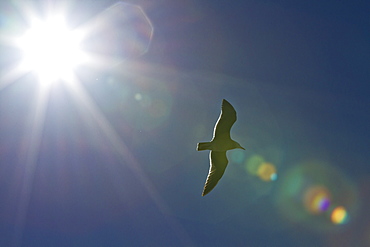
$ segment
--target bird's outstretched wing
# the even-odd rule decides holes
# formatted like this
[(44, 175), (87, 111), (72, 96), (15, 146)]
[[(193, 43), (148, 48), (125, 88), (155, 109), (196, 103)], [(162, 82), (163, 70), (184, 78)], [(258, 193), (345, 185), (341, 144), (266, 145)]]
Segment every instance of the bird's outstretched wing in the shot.
[(235, 109), (234, 108), (227, 100), (223, 99), (221, 108), (221, 112), (219, 117), (214, 128), (213, 138), (216, 138), (220, 136), (222, 138), (230, 138), (230, 131), (232, 126), (235, 122), (237, 118)]
[(211, 151), (210, 154), (210, 167), (209, 171), (203, 191), (202, 196), (203, 196), (209, 193), (217, 184), (223, 175), (227, 166), (228, 162), (226, 154), (226, 151)]

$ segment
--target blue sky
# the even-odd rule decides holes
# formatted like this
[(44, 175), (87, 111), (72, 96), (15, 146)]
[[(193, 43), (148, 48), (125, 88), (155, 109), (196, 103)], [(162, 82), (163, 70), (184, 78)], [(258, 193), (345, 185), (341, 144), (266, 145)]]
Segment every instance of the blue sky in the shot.
[[(365, 1), (234, 1), (144, 1), (129, 1), (141, 6), (154, 29), (151, 39), (141, 33), (143, 27), (139, 25), (135, 42), (150, 42), (149, 50), (145, 54), (134, 56), (117, 55), (118, 61), (109, 61), (102, 67), (83, 67), (76, 71), (78, 87), (61, 82), (52, 86), (46, 97), (42, 97), (42, 87), (32, 73), (9, 80), (8, 74), (19, 55), (4, 37), (19, 30), (21, 2), (5, 4), (1, 16), (1, 57), (0, 127), (0, 245), (9, 246), (345, 246), (367, 246), (370, 225), (366, 210), (369, 206), (369, 96), (369, 3)], [(227, 99), (236, 109), (238, 117), (230, 135), (247, 149), (228, 151), (229, 164), (221, 181), (209, 195), (202, 198), (201, 194), (209, 167), (208, 152), (196, 152), (196, 142), (210, 141), (223, 99)], [(112, 5), (113, 1), (68, 1), (70, 22), (76, 27), (91, 22), (92, 18)], [(264, 180), (260, 172), (268, 164), (276, 170), (277, 179)], [(102, 38), (105, 49), (118, 44), (114, 41)], [(47, 6), (42, 1), (35, 1), (35, 6)]]

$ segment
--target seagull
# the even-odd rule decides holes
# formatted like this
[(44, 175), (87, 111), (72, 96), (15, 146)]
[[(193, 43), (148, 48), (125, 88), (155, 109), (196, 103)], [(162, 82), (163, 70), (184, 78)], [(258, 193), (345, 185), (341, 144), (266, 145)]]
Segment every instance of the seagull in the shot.
[(221, 112), (219, 117), (214, 128), (213, 139), (209, 142), (202, 142), (197, 144), (197, 151), (210, 150), (210, 167), (203, 191), (202, 196), (204, 196), (210, 192), (217, 184), (223, 175), (228, 164), (228, 160), (226, 154), (228, 150), (239, 148), (245, 150), (239, 143), (231, 139), (230, 135), (230, 131), (232, 126), (235, 122), (237, 118), (235, 109), (227, 100), (223, 99), (221, 108)]

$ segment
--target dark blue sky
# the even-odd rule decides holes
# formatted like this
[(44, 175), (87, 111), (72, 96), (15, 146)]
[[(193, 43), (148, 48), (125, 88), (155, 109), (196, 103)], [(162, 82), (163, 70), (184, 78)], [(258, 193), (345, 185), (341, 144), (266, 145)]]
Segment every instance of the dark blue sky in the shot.
[[(369, 136), (370, 22), (368, 1), (225, 1), (167, 0), (145, 1), (129, 1), (141, 5), (154, 27), (154, 32), (148, 52), (141, 56), (123, 57), (121, 63), (109, 65), (103, 69), (87, 68), (78, 70), (79, 85), (75, 91), (61, 82), (52, 88), (44, 102), (40, 96), (40, 86), (31, 74), (13, 80), (7, 87), (0, 87), (0, 246), (254, 246), (368, 246), (370, 225), (367, 209), (370, 205), (369, 186)], [(197, 142), (209, 141), (224, 97), (236, 108), (238, 117), (231, 134), (247, 151), (228, 151), (229, 164), (221, 181), (209, 195), (202, 198), (201, 194), (209, 166), (208, 153), (195, 151)], [(74, 25), (85, 22), (115, 2), (101, 1), (68, 1), (71, 7), (70, 22)], [(18, 29), (20, 3), (1, 7), (1, 38)], [(7, 81), (7, 73), (17, 56), (13, 48), (1, 42), (1, 85)], [(255, 159), (271, 165), (277, 170), (277, 180), (265, 182), (252, 170)], [(341, 207), (345, 208), (348, 217), (336, 225), (333, 220), (334, 211)], [(107, 47), (113, 44), (106, 40)]]

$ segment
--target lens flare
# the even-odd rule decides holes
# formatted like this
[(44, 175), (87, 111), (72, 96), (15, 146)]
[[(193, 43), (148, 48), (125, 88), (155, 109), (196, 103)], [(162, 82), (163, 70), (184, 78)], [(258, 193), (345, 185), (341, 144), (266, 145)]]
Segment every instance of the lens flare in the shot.
[(246, 171), (250, 174), (258, 177), (263, 181), (267, 182), (274, 181), (277, 179), (277, 173), (275, 165), (271, 163), (265, 161), (263, 157), (259, 155), (253, 155), (251, 158), (246, 161), (245, 167)]
[(325, 187), (321, 186), (313, 186), (315, 187), (310, 187), (306, 192), (304, 198), (304, 203), (306, 208), (310, 213), (315, 214), (319, 214), (329, 209), (331, 198), (330, 200), (330, 195), (328, 191)]
[[(352, 181), (336, 167), (320, 161), (310, 161), (298, 165), (291, 169), (279, 180), (278, 186), (278, 191), (276, 194), (277, 205), (281, 214), (292, 222), (301, 224), (316, 231), (327, 231), (337, 229), (336, 225), (341, 224), (349, 220), (347, 214), (351, 215), (351, 218), (356, 216), (358, 208), (358, 197), (356, 188)], [(336, 207), (336, 205), (346, 205), (343, 207)]]
[(342, 206), (338, 206), (332, 211), (331, 216), (331, 221), (335, 224), (343, 224), (347, 222), (348, 218), (347, 212), (345, 208)]
[(236, 163), (239, 164), (243, 163), (243, 162), (245, 158), (245, 152), (242, 152), (245, 150), (234, 150), (234, 152), (232, 152), (231, 157), (231, 161)]
[(276, 180), (277, 176), (276, 174), (276, 170), (274, 165), (270, 163), (266, 163), (266, 162), (260, 165), (257, 172), (259, 178), (262, 180), (267, 182)]
[(104, 61), (109, 58), (112, 61), (121, 61), (130, 57), (134, 57), (142, 55), (148, 51), (152, 39), (153, 31), (153, 27), (148, 17), (141, 7), (137, 5), (122, 2), (118, 2), (107, 9), (100, 14), (93, 20), (93, 24), (89, 27), (90, 31), (84, 43), (87, 50), (92, 52), (100, 57)]
[(257, 175), (258, 173), (259, 166), (264, 162), (264, 158), (262, 156), (256, 155), (254, 155), (246, 161), (246, 165), (245, 167), (247, 172), (252, 175)]

